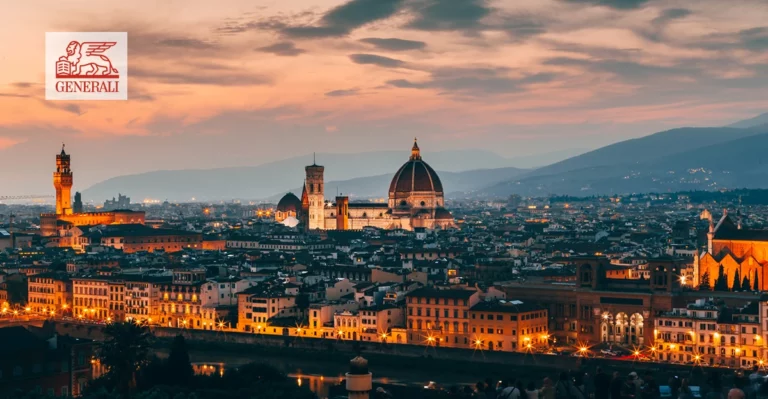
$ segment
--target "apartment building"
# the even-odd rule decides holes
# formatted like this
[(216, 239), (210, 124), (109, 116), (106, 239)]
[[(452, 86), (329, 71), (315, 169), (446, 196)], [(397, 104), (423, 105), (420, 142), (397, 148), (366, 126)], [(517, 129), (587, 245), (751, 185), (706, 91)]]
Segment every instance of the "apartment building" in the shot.
[(70, 311), (72, 302), (72, 282), (67, 274), (63, 272), (48, 272), (29, 276), (27, 281), (28, 285), (28, 306), (32, 312), (40, 314), (55, 316), (60, 316)]
[(415, 344), (425, 344), (431, 346), (441, 346), (467, 348), (472, 337), (470, 330), (470, 309), (480, 301), (480, 291), (469, 289), (449, 289), (419, 288), (407, 294), (407, 321), (408, 343)]
[(742, 308), (734, 309), (719, 306), (710, 300), (700, 299), (684, 308), (676, 308), (659, 316), (653, 332), (654, 340), (650, 355), (657, 360), (670, 362), (738, 367), (748, 367), (754, 365), (762, 365), (765, 360), (765, 331), (759, 317), (760, 312), (765, 306), (764, 302), (754, 302)]
[(496, 301), (479, 302), (469, 310), (469, 320), (472, 338), (468, 347), (493, 351), (523, 352), (537, 350), (549, 347), (548, 318), (548, 312), (544, 307), (533, 302), (523, 302), (515, 300), (494, 300)]

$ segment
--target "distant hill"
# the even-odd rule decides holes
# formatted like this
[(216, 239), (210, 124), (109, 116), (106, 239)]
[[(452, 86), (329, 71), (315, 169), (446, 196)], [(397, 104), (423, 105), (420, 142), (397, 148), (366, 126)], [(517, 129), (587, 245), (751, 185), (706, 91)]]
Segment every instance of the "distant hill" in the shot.
[[(447, 197), (452, 197), (472, 195), (477, 191), (526, 172), (526, 170), (512, 167), (507, 168), (487, 169), (459, 172), (437, 172), (443, 185)], [(390, 184), (394, 173), (358, 178), (340, 181), (327, 181), (325, 185), (326, 197), (330, 200), (338, 194), (349, 196), (351, 200), (377, 198), (386, 198)], [(281, 192), (267, 198), (273, 202), (277, 202), (286, 192)], [(301, 193), (301, 187), (297, 187), (289, 191), (300, 197)]]
[(480, 191), (479, 196), (502, 197), (514, 194), (545, 196), (554, 194), (587, 195), (620, 194), (642, 192), (665, 192), (685, 190), (706, 190), (743, 187), (756, 188), (768, 187), (768, 162), (762, 153), (768, 144), (768, 124), (746, 129), (732, 128), (689, 128), (675, 129), (636, 139), (618, 143), (530, 172)]
[[(250, 167), (221, 168), (213, 169), (156, 171), (140, 174), (121, 176), (106, 180), (90, 187), (83, 192), (84, 200), (99, 202), (122, 193), (131, 197), (135, 203), (146, 198), (176, 201), (202, 200), (261, 199), (301, 186), (304, 176), (304, 167), (312, 162), (312, 155), (307, 155)], [(401, 151), (379, 151), (374, 152), (351, 154), (332, 154), (320, 153), (316, 155), (317, 163), (325, 166), (325, 181), (344, 181), (371, 176), (392, 176), (408, 158), (409, 153)], [(509, 168), (510, 160), (489, 151), (475, 150), (460, 150), (462, 151), (422, 152), (425, 160), (442, 174), (472, 170), (506, 168), (506, 176), (490, 174), (490, 180), (499, 177), (497, 181), (519, 175), (514, 168)], [(369, 189), (358, 189), (360, 193), (374, 194), (378, 185)], [(462, 191), (466, 186), (458, 178), (457, 187)], [(380, 189), (387, 190), (389, 181), (386, 186)]]
[(756, 127), (762, 125), (768, 124), (768, 113), (764, 113), (755, 117), (740, 121), (727, 126), (725, 127), (738, 128), (749, 128)]

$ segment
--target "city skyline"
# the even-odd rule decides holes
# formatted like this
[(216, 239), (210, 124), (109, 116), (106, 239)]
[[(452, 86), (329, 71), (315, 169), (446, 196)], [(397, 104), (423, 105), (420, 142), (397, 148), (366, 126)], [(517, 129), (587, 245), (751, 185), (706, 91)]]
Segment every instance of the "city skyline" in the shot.
[[(454, 3), (427, 1), (351, 1), (326, 3), (303, 1), (260, 3), (229, 1), (214, 7), (199, 3), (166, 2), (149, 11), (109, 5), (94, 10), (84, 2), (52, 3), (34, 9), (20, 3), (10, 5), (0, 32), (18, 39), (4, 42), (0, 70), (0, 155), (3, 180), (15, 186), (49, 175), (47, 147), (64, 140), (80, 150), (79, 179), (87, 186), (113, 176), (162, 169), (203, 168), (255, 165), (317, 151), (326, 153), (400, 149), (403, 141), (419, 135), (435, 151), (469, 148), (491, 150), (507, 158), (574, 148), (589, 149), (679, 126), (721, 126), (768, 110), (766, 54), (768, 6), (758, 1), (740, 1), (726, 6), (714, 1), (583, 1), (489, 2), (470, 0)], [(129, 102), (54, 102), (42, 100), (44, 32), (49, 31), (101, 31), (128, 31), (129, 43)], [(5, 194), (29, 194), (40, 186)], [(22, 170), (12, 168), (18, 163), (30, 164)]]

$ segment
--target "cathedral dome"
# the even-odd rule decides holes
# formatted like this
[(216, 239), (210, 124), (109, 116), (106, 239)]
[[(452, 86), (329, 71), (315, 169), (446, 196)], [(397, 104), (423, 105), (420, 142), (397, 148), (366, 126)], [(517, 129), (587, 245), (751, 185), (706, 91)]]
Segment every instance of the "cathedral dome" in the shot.
[(279, 202), (277, 206), (276, 211), (281, 212), (291, 212), (298, 213), (301, 209), (301, 200), (296, 196), (292, 193), (287, 193)]
[(412, 192), (432, 192), (442, 194), (443, 190), (442, 184), (436, 172), (425, 162), (421, 159), (419, 147), (414, 140), (411, 157), (395, 174), (391, 182), (389, 190), (390, 194), (408, 194)]
[(437, 208), (435, 211), (435, 219), (440, 220), (453, 220), (453, 216), (452, 215), (449, 211), (444, 208)]

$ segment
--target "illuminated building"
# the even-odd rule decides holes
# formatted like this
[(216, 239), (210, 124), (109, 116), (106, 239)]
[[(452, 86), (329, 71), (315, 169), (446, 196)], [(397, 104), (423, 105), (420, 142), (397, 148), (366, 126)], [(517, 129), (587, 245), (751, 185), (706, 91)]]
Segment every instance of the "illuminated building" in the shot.
[(156, 229), (140, 224), (124, 224), (122, 225), (112, 225), (91, 233), (84, 234), (81, 238), (85, 238), (81, 245), (100, 245), (121, 250), (125, 253), (132, 253), (140, 251), (152, 252), (157, 251), (174, 252), (186, 249), (194, 249), (201, 250), (203, 246), (202, 233), (171, 229)]
[(284, 291), (277, 289), (273, 289), (260, 285), (258, 285), (237, 293), (238, 315), (238, 319), (237, 330), (242, 331), (256, 333), (277, 333), (282, 334), (282, 326), (271, 326), (273, 319), (296, 318), (299, 314), (299, 309), (296, 305), (296, 295), (289, 294)]
[(109, 305), (109, 284), (110, 276), (78, 276), (72, 277), (73, 297), (73, 317), (80, 319), (103, 321), (111, 316)]
[(173, 270), (173, 277), (171, 283), (160, 286), (159, 307), (159, 321), (162, 326), (199, 329), (203, 329), (203, 312), (201, 302), (201, 288), (205, 282), (205, 269), (198, 269), (182, 270)]
[(425, 344), (431, 346), (439, 346), (463, 348), (468, 348), (471, 341), (470, 321), (469, 310), (480, 301), (480, 294), (478, 290), (462, 289), (445, 289), (421, 288), (407, 294), (407, 320), (408, 344)]
[(495, 351), (518, 351), (523, 352), (545, 348), (549, 347), (548, 318), (548, 313), (546, 309), (537, 303), (529, 302), (498, 300), (500, 301), (485, 301), (477, 303), (469, 310), (472, 339), (470, 343), (471, 348)]
[[(454, 220), (450, 212), (444, 208), (444, 193), (442, 184), (436, 172), (422, 159), (419, 147), (415, 140), (409, 160), (395, 173), (389, 187), (387, 203), (353, 202), (346, 196), (338, 195), (334, 204), (326, 202), (324, 190), (324, 167), (313, 163), (305, 168), (306, 176), (300, 201), (301, 207), (297, 212), (298, 218), (307, 230), (355, 230), (370, 226), (386, 229), (398, 229), (413, 230), (420, 227), (432, 229), (455, 227)], [(288, 219), (296, 205), (295, 196), (289, 193), (281, 199), (282, 209), (278, 204), (279, 217), (276, 213), (276, 221), (284, 221)]]
[[(768, 262), (768, 230), (743, 229), (740, 222), (734, 223), (726, 211), (715, 226), (711, 218), (711, 214), (707, 213), (710, 220), (710, 227), (707, 235), (708, 241), (707, 251), (697, 258), (697, 262), (695, 267), (697, 279), (692, 282), (693, 286), (707, 285), (714, 289), (721, 270), (729, 290), (742, 291), (768, 291), (768, 267), (764, 267)], [(738, 274), (740, 287), (733, 287)], [(744, 287), (744, 283), (748, 283), (749, 287)], [(708, 282), (704, 281), (708, 276)]]
[(754, 302), (740, 309), (733, 309), (719, 306), (712, 302), (702, 299), (683, 308), (676, 308), (657, 317), (655, 324), (652, 356), (658, 360), (706, 365), (722, 365), (732, 367), (748, 367), (762, 364), (765, 360), (765, 332), (759, 318), (760, 311), (765, 311), (766, 301)]
[(539, 303), (548, 310), (549, 322), (548, 333), (562, 343), (597, 342), (614, 343), (624, 345), (648, 345), (653, 338), (654, 317), (659, 313), (683, 306), (692, 298), (699, 298), (698, 292), (684, 290), (679, 276), (684, 269), (684, 261), (673, 258), (659, 258), (649, 260), (650, 279), (608, 279), (606, 269), (611, 267), (610, 260), (601, 256), (569, 257), (566, 262), (576, 268), (576, 278), (574, 282), (558, 283), (530, 281), (509, 283), (502, 287), (507, 295), (521, 300)]
[(72, 227), (79, 226), (107, 224), (123, 224), (128, 223), (143, 224), (145, 219), (144, 211), (118, 210), (106, 212), (96, 212), (74, 213), (71, 202), (71, 190), (73, 183), (73, 174), (71, 168), (70, 155), (66, 153), (62, 145), (61, 153), (56, 156), (56, 170), (53, 175), (53, 183), (56, 194), (56, 213), (41, 214), (41, 235), (48, 237), (55, 236), (66, 237), (60, 241), (60, 246), (72, 246), (67, 237)]
[(28, 304), (32, 312), (49, 315), (52, 312), (57, 312), (56, 315), (61, 316), (61, 312), (67, 310), (72, 303), (72, 283), (66, 273), (51, 272), (33, 275), (28, 278)]

